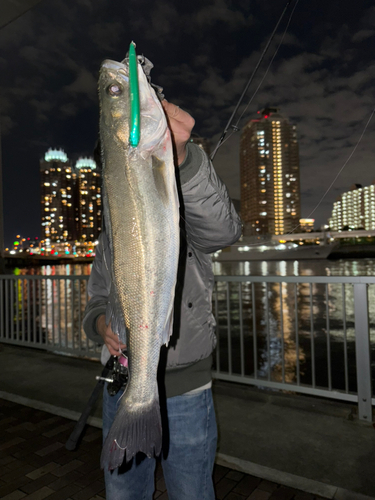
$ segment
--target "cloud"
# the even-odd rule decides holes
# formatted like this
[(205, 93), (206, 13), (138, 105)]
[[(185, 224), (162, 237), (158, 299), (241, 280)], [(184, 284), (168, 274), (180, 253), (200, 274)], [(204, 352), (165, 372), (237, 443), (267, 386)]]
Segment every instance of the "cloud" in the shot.
[(4, 115), (2, 115), (0, 121), (0, 127), (1, 133), (5, 135), (11, 132), (11, 130), (15, 128), (17, 124), (10, 116)]
[[(329, 186), (352, 152), (374, 107), (375, 95), (372, 83), (375, 77), (375, 69), (372, 61), (364, 66), (360, 63), (361, 53), (344, 49), (352, 38), (349, 29), (345, 26), (334, 36), (325, 37), (314, 52), (305, 51), (290, 57), (277, 58), (251, 107), (241, 122), (242, 127), (250, 117), (255, 117), (256, 107), (261, 108), (266, 104), (272, 104), (280, 107), (283, 114), (296, 124), (299, 138), (302, 200), (302, 213), (305, 217), (313, 210), (325, 190)], [(372, 167), (375, 154), (375, 143), (370, 139), (375, 130), (375, 118), (355, 154), (338, 178), (330, 192), (315, 213), (319, 224), (323, 223), (330, 214), (333, 202), (339, 193), (348, 190), (353, 183), (359, 182), (365, 185), (371, 183), (375, 175)], [(233, 97), (246, 83), (245, 74), (249, 75), (249, 68), (254, 67), (254, 54), (249, 58), (245, 59), (233, 73), (231, 80), (225, 79), (212, 68), (207, 70), (207, 76), (199, 89), (200, 96), (197, 102), (202, 111), (216, 102), (227, 120), (233, 108), (229, 103), (228, 95), (232, 95), (232, 103), (237, 101)], [(230, 139), (219, 151), (215, 160), (215, 165), (219, 173), (229, 186), (233, 198), (239, 198), (240, 184), (238, 169), (232, 167), (239, 162), (238, 136)], [(218, 120), (207, 119), (201, 122), (201, 134), (213, 138), (213, 132)], [(248, 94), (251, 95), (258, 82), (254, 82)], [(220, 135), (215, 134), (213, 144)], [(261, 69), (257, 81), (263, 73)]]
[(54, 106), (51, 101), (45, 101), (37, 99), (30, 99), (29, 104), (35, 109), (37, 121), (48, 122), (52, 112)]
[(115, 52), (117, 48), (122, 36), (123, 36), (124, 28), (120, 22), (116, 21), (117, 22), (108, 22), (96, 23), (90, 26), (88, 32), (89, 37), (97, 47), (106, 52), (111, 53)]
[(194, 16), (198, 26), (204, 29), (218, 22), (224, 23), (228, 29), (233, 30), (243, 26), (247, 26), (251, 24), (252, 16), (247, 17), (242, 12), (231, 7), (230, 3), (224, 0), (213, 0), (207, 6), (203, 3), (201, 8), (197, 10), (196, 14)]
[(364, 29), (359, 31), (353, 35), (352, 40), (354, 42), (361, 42), (371, 37), (374, 37), (375, 33), (375, 31), (373, 30), (368, 29)]
[(97, 81), (95, 77), (88, 70), (84, 68), (80, 68), (77, 75), (75, 80), (70, 84), (64, 87), (64, 90), (69, 93), (76, 94), (83, 94), (87, 95), (90, 99), (97, 100)]
[(60, 112), (63, 116), (68, 117), (73, 117), (77, 115), (79, 108), (77, 105), (70, 102), (71, 103), (66, 103), (60, 106)]

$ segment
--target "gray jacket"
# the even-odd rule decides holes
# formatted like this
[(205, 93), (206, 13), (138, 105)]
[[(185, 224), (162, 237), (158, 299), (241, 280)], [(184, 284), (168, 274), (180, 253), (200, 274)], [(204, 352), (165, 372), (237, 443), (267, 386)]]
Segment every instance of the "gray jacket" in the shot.
[[(209, 357), (214, 349), (216, 340), (214, 332), (215, 322), (212, 312), (212, 293), (214, 281), (210, 254), (237, 241), (241, 234), (241, 222), (230, 199), (225, 186), (219, 178), (203, 150), (193, 143), (189, 143), (187, 157), (179, 169), (179, 184), (181, 223), (181, 252), (176, 292), (174, 322), (174, 332), (169, 343), (167, 355), (167, 370), (192, 364)], [(103, 232), (100, 237), (89, 281), (88, 291), (91, 298), (86, 309), (83, 324), (87, 336), (98, 343), (104, 342), (96, 330), (96, 320), (100, 314), (107, 313), (108, 318), (107, 304), (110, 288), (111, 257), (107, 235)], [(102, 352), (102, 361), (104, 364), (110, 355), (105, 345)]]

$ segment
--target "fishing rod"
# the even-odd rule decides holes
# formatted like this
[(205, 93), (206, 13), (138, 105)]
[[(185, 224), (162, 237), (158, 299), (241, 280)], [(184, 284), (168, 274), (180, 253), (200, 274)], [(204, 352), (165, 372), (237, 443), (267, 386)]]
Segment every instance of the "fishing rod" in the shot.
[[(7, 13), (7, 6), (2, 5), (0, 8), (1, 15), (0, 18), (0, 31), (18, 19), (31, 10), (44, 0), (28, 0), (28, 2), (23, 2), (23, 4), (28, 3), (30, 6), (12, 6), (12, 14)], [(21, 2), (10, 2), (13, 4), (18, 4)], [(8, 6), (8, 10), (10, 9)]]
[[(247, 83), (233, 112), (213, 152), (210, 157), (211, 161), (213, 160), (218, 150), (222, 144), (226, 135), (228, 131), (231, 126), (232, 122), (245, 95), (257, 72), (259, 67), (265, 56), (272, 41), (283, 18), (292, 0), (288, 0), (281, 15), (280, 16), (274, 29), (263, 51), (253, 72)], [(234, 130), (238, 132), (238, 128), (239, 127), (235, 126)]]
[[(238, 130), (238, 126), (240, 121), (252, 102), (254, 98), (258, 92), (269, 71), (276, 56), (279, 50), (283, 43), (285, 36), (287, 32), (292, 18), (295, 10), (298, 4), (299, 0), (296, 0), (293, 8), (286, 25), (284, 32), (278, 45), (268, 65), (264, 74), (257, 87), (253, 93), (248, 103), (242, 112), (234, 126), (232, 125), (234, 131)], [(231, 136), (230, 134), (226, 140), (228, 140)]]

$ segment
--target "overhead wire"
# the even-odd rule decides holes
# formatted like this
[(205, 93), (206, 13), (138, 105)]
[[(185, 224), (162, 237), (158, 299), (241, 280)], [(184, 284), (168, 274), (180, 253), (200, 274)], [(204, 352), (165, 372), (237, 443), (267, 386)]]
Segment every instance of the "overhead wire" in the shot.
[(265, 79), (275, 58), (283, 42), (288, 29), (295, 10), (298, 4), (299, 0), (296, 0), (293, 8), (288, 20), (286, 27), (284, 31), (281, 39), (272, 57), (262, 78), (254, 92), (245, 108), (242, 112), (234, 127), (235, 131), (237, 129), (240, 121), (250, 105), (254, 99)]
[(272, 64), (282, 44), (288, 29), (295, 10), (299, 1), (300, 0), (296, 0), (295, 4), (289, 17), (286, 27), (284, 31), (281, 39), (272, 57), (262, 78), (254, 92), (245, 108), (242, 112), (236, 124), (232, 126), (233, 128), (230, 134), (223, 139), (220, 145), (221, 146), (231, 138), (236, 132), (239, 128), (239, 123), (245, 113), (255, 97), (267, 75)]
[(247, 91), (255, 76), (267, 52), (272, 41), (283, 18), (292, 0), (288, 0), (286, 4), (266, 45), (257, 63), (255, 68), (246, 85), (237, 103), (219, 140), (210, 158), (213, 160), (218, 150), (222, 144), (227, 133), (230, 127), (240, 105), (245, 96)]
[(0, 31), (1, 30), (5, 28), (17, 20), (25, 14), (33, 9), (44, 0), (36, 0), (31, 6), (20, 12), (15, 16), (6, 21), (4, 24), (3, 23), (2, 25), (0, 21)]
[[(315, 212), (321, 204), (327, 195), (330, 191), (337, 180), (352, 157), (353, 156), (361, 141), (375, 113), (375, 108), (374, 108), (357, 142), (349, 156), (342, 166), (329, 186), (315, 207), (309, 214), (306, 218), (310, 218)], [(296, 227), (291, 230), (289, 234), (293, 233), (300, 225), (299, 223)]]

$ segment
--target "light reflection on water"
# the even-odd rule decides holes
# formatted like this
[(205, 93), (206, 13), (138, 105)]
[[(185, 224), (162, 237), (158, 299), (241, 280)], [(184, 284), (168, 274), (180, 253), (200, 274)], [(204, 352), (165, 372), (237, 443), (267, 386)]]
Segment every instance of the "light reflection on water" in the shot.
[[(352, 259), (340, 260), (322, 260), (278, 261), (259, 261), (225, 262), (226, 263), (213, 262), (213, 268), (214, 274), (219, 275), (272, 276), (270, 275), (288, 276), (375, 276), (375, 259), (366, 259), (356, 260)], [(92, 264), (88, 263), (86, 264), (50, 265), (31, 268), (23, 268), (18, 271), (23, 275), (29, 274), (36, 275), (89, 275), (91, 270)]]
[(270, 276), (274, 275), (281, 276), (375, 276), (375, 259), (366, 259), (356, 260), (352, 259), (332, 260), (320, 259), (322, 260), (278, 261), (256, 261), (213, 263), (214, 274), (221, 275)]
[[(53, 346), (58, 350), (74, 349), (78, 350), (82, 348), (93, 350), (95, 346), (92, 342), (86, 339), (82, 329), (82, 322), (83, 314), (88, 298), (86, 280), (58, 280), (50, 279), (29, 281), (20, 279), (14, 282), (14, 290), (7, 283), (10, 305), (15, 294), (13, 307), (15, 312), (14, 321), (9, 323), (10, 336), (15, 332), (15, 338), (19, 337), (19, 331), (24, 331), (25, 341), (46, 344)], [(56, 276), (81, 276), (90, 274), (92, 263), (85, 264), (48, 265), (31, 268), (14, 269), (14, 274), (20, 277), (28, 275), (39, 275), (52, 278)]]
[(32, 275), (55, 276), (63, 276), (86, 275), (90, 275), (92, 264), (88, 263), (86, 264), (47, 265), (32, 267), (27, 267), (16, 270), (16, 274), (25, 275)]
[[(256, 371), (257, 377), (277, 381), (295, 382), (299, 380), (303, 384), (315, 384), (320, 387), (327, 387), (330, 369), (333, 388), (343, 390), (347, 387), (354, 392), (356, 388), (354, 310), (354, 291), (352, 285), (330, 284), (312, 284), (310, 298), (310, 285), (306, 283), (295, 284), (289, 283), (257, 283), (253, 285), (246, 283), (229, 285), (229, 315), (227, 309), (226, 285), (222, 283), (218, 285), (218, 342), (220, 369), (227, 372), (231, 363), (233, 373), (240, 373), (243, 365), (245, 375), (253, 375)], [(375, 259), (348, 260), (256, 261), (213, 263), (214, 275), (278, 276), (375, 276)], [(20, 275), (33, 274), (50, 276), (67, 275), (90, 275), (91, 264), (43, 266), (37, 268), (26, 268), (19, 270)], [(42, 319), (49, 324), (46, 330), (68, 332), (67, 344), (74, 342), (74, 331), (80, 331), (78, 324), (82, 317), (72, 317), (70, 309), (71, 299), (70, 291), (60, 290), (61, 302), (69, 307), (66, 318), (72, 318), (64, 328), (64, 313), (60, 313), (62, 324), (52, 328), (52, 316)], [(375, 365), (375, 285), (369, 285), (369, 303), (370, 335), (373, 369)], [(239, 297), (239, 285), (242, 293), (243, 343), (244, 359), (241, 360), (241, 347)], [(50, 308), (56, 301), (56, 290), (51, 290), (47, 301)], [(229, 346), (227, 335), (228, 319), (231, 326), (231, 338)], [(345, 356), (348, 366), (345, 376)], [(75, 303), (78, 296), (77, 292), (73, 294)], [(86, 294), (82, 288), (82, 301)], [(231, 358), (227, 355), (231, 349)], [(343, 327), (345, 320), (346, 334)]]
[[(241, 287), (243, 306), (243, 330), (244, 374), (251, 376), (257, 374), (258, 378), (289, 382), (328, 387), (330, 383), (334, 389), (356, 391), (355, 333), (354, 324), (354, 290), (352, 285), (313, 283), (310, 288), (309, 283), (278, 283), (230, 284), (230, 307), (228, 315), (226, 304), (226, 284), (222, 282), (218, 284), (218, 360), (221, 371), (229, 371), (231, 362), (232, 373), (239, 374), (241, 370), (241, 337), (238, 302), (238, 287)], [(277, 276), (375, 276), (375, 259), (331, 261), (327, 260), (266, 262), (215, 263), (213, 268), (216, 275)], [(374, 380), (375, 364), (375, 285), (368, 286), (371, 354)], [(230, 349), (227, 336), (228, 316), (231, 328)], [(231, 349), (230, 360), (227, 354)]]

